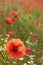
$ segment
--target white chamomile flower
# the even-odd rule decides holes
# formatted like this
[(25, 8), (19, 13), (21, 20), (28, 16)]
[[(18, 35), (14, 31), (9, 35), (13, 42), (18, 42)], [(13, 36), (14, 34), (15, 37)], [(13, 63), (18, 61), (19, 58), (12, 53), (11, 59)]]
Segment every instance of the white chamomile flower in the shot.
[(0, 51), (4, 50), (3, 49), (1, 45), (0, 47)]
[(24, 65), (27, 65), (27, 63), (24, 63)]
[(34, 58), (30, 58), (30, 60), (34, 60)]
[(26, 41), (27, 45), (29, 42), (30, 41)]
[(31, 63), (34, 63), (34, 61), (31, 61)]
[(19, 58), (19, 60), (24, 60), (24, 58)]
[(5, 39), (1, 38), (1, 42), (2, 41)]
[(7, 37), (10, 37), (10, 35), (6, 34)]
[(29, 33), (32, 34), (32, 32)]
[(35, 63), (34, 65), (36, 65)]
[(32, 62), (28, 61), (26, 62), (30, 64)]
[(13, 62), (13, 64), (16, 64), (16, 62)]
[(31, 46), (33, 43), (30, 43)]
[(8, 42), (8, 40), (4, 40), (4, 42)]

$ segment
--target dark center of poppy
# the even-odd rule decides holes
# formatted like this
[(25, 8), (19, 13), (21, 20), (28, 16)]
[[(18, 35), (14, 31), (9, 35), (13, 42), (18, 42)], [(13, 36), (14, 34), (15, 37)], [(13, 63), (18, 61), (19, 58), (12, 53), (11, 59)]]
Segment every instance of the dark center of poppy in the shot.
[(13, 50), (16, 51), (18, 50), (18, 46), (14, 46)]

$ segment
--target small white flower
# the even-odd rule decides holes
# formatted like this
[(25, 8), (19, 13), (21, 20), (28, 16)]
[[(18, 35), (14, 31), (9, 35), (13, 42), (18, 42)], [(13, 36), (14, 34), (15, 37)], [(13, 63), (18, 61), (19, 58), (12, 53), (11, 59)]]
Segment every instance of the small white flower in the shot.
[(26, 62), (30, 64), (32, 62), (28, 61)]
[(30, 41), (26, 41), (27, 45), (29, 42)]
[(13, 64), (16, 64), (16, 62), (13, 62)]
[(4, 51), (5, 49), (4, 48), (0, 48), (0, 51)]
[(32, 32), (29, 33), (32, 34)]
[(3, 51), (5, 51), (5, 48), (3, 48)]
[(2, 51), (1, 47), (0, 50), (1, 51)]
[(5, 39), (1, 38), (1, 42), (2, 41)]
[(10, 37), (10, 35), (6, 34), (7, 37)]
[(32, 58), (36, 56), (35, 55), (31, 55), (28, 57)]
[(35, 49), (31, 50), (34, 51), (35, 51)]
[(34, 61), (31, 61), (31, 63), (34, 63)]
[(31, 59), (30, 57), (30, 60), (34, 60), (33, 56)]
[(27, 65), (27, 63), (24, 63), (24, 65)]
[(19, 58), (19, 60), (24, 60), (24, 58)]
[(38, 40), (35, 41), (38, 42)]
[(4, 42), (8, 42), (8, 40), (4, 40)]
[(32, 45), (34, 43), (29, 43)]
[(36, 65), (35, 63), (34, 65)]

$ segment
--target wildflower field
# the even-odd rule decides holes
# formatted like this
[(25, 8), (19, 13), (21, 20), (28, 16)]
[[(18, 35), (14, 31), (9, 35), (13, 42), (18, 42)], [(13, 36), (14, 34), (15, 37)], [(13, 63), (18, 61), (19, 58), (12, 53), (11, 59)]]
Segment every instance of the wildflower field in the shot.
[(43, 0), (0, 0), (0, 65), (43, 65)]

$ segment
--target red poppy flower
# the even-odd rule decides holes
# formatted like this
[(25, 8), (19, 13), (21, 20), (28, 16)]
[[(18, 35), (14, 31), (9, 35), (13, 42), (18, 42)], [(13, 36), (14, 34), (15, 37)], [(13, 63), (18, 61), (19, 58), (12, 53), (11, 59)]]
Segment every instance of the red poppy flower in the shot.
[(36, 25), (40, 28), (41, 27), (41, 23), (38, 21), (37, 20)]
[(11, 39), (11, 41), (10, 39), (6, 45), (6, 50), (10, 57), (14, 59), (17, 59), (25, 55), (25, 47), (23, 43), (20, 39)]
[(32, 38), (36, 40), (37, 38), (38, 40), (38, 35), (37, 34), (33, 34), (32, 37)]
[(9, 31), (8, 34), (9, 36), (13, 36), (15, 34), (11, 31)]
[(28, 48), (26, 48), (25, 51), (26, 55), (31, 55), (32, 53), (32, 51)]
[(8, 24), (12, 24), (13, 23), (12, 19), (7, 17), (5, 20), (6, 23)]
[(28, 13), (28, 8), (31, 6), (28, 4), (29, 3), (25, 4), (24, 9), (24, 11)]
[(34, 24), (40, 28), (41, 27), (41, 23), (38, 21), (34, 21), (33, 24)]
[(19, 0), (20, 3), (23, 3), (25, 1), (23, 0)]
[(12, 12), (12, 15), (16, 18), (18, 18), (18, 13), (16, 12)]
[(30, 5), (27, 3), (26, 5), (25, 3), (25, 8), (29, 8)]
[(13, 3), (17, 2), (15, 1), (17, 0), (12, 0)]
[(41, 57), (41, 60), (43, 60), (43, 54)]

